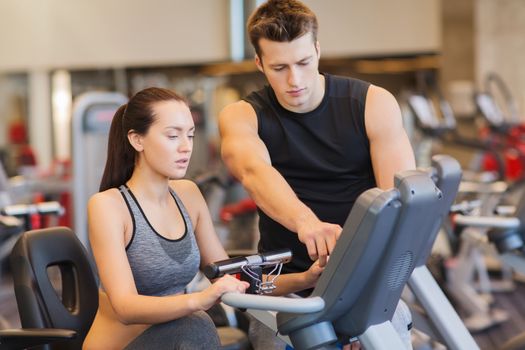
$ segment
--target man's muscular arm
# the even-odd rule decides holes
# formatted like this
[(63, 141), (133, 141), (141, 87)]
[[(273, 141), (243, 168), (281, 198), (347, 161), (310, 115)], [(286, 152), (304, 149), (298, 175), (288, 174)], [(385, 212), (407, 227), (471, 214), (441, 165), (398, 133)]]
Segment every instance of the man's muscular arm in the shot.
[(384, 89), (376, 86), (371, 85), (367, 94), (365, 109), (365, 124), (370, 144), (370, 150), (373, 168), (377, 186), (382, 189), (388, 189), (394, 187), (394, 175), (399, 171), (411, 169), (415, 169), (415, 161), (413, 152), (407, 135), (403, 127), (401, 113), (397, 102), (393, 95)]
[(304, 243), (312, 260), (319, 258), (321, 267), (325, 265), (327, 256), (331, 253), (342, 230), (340, 226), (320, 221), (310, 208), (300, 201), (289, 185), (279, 172), (272, 166), (267, 148), (257, 134), (257, 118), (254, 110), (248, 103), (241, 101), (226, 107), (221, 113), (219, 119), (219, 124), (222, 142), (221, 147), (222, 158), (232, 173), (243, 185), (260, 208), (269, 216), (291, 231), (297, 233), (300, 241)]

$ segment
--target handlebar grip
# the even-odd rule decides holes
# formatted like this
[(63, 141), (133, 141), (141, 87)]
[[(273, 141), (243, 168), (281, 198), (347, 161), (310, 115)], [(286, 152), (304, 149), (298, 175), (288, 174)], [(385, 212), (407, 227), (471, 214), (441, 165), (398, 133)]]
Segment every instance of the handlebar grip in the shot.
[(203, 272), (208, 279), (212, 279), (217, 278), (222, 276), (226, 273), (236, 273), (240, 270), (242, 266), (246, 264), (246, 257), (236, 257), (212, 263), (204, 267)]
[(54, 215), (62, 215), (64, 210), (64, 209), (61, 204), (57, 201), (48, 201), (46, 202), (36, 203), (38, 213), (40, 214), (47, 215), (45, 214)]
[(226, 274), (230, 274), (239, 273), (244, 265), (251, 264), (259, 264), (267, 262), (286, 263), (292, 260), (292, 252), (288, 248), (283, 250), (273, 251), (266, 253), (257, 254), (243, 257), (238, 257), (222, 260), (208, 265), (204, 267), (203, 272), (208, 279), (212, 279), (220, 277)]

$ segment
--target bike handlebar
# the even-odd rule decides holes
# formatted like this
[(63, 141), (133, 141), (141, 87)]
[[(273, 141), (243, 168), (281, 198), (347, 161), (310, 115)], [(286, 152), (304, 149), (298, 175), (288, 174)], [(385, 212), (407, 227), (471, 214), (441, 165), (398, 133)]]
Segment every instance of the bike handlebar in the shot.
[(239, 273), (243, 266), (254, 264), (256, 265), (266, 263), (286, 263), (292, 260), (292, 252), (288, 249), (281, 250), (247, 256), (231, 258), (212, 263), (204, 267), (203, 272), (208, 279), (212, 279), (220, 277), (226, 274), (232, 274)]

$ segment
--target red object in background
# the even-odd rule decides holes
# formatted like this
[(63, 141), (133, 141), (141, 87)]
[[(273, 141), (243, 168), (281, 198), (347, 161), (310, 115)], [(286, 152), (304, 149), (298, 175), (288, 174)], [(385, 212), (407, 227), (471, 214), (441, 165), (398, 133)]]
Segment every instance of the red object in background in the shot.
[(512, 180), (517, 180), (521, 178), (523, 174), (523, 170), (524, 164), (522, 164), (523, 161), (518, 151), (516, 150), (509, 150), (505, 152), (505, 158), (506, 170), (505, 175), (507, 179)]
[(72, 164), (70, 159), (64, 159), (60, 160), (56, 159), (58, 160), (54, 160), (51, 166), (51, 174), (56, 177), (60, 178), (64, 180), (68, 180), (71, 178)]
[[(31, 229), (41, 229), (39, 228), (47, 227), (47, 222), (45, 218), (46, 217), (41, 215), (38, 213), (32, 213), (29, 218), (31, 227)], [(45, 201), (44, 195), (43, 194), (39, 192), (35, 192), (33, 196), (33, 203), (38, 204), (36, 203), (41, 203)]]
[(29, 145), (21, 145), (17, 155), (17, 164), (19, 167), (22, 166), (33, 166), (37, 165), (36, 158), (32, 149)]
[(8, 140), (10, 144), (14, 146), (13, 149), (14, 160), (15, 160), (17, 169), (22, 166), (34, 166), (37, 164), (35, 155), (32, 148), (28, 144), (27, 130), (26, 126), (24, 122), (20, 120), (15, 120), (10, 123), (8, 128)]
[[(505, 179), (513, 181), (521, 178), (524, 174), (524, 166), (522, 158), (517, 150), (509, 149), (504, 152), (504, 160), (503, 158), (505, 169)], [(492, 154), (486, 153), (483, 157), (482, 165), (484, 171), (494, 171), (496, 172), (500, 170), (498, 163)]]
[(500, 171), (504, 170), (504, 174), (505, 180), (518, 181), (525, 177), (525, 125), (518, 125), (510, 128), (504, 133), (497, 133), (486, 127), (480, 129), (480, 138), (493, 145), (495, 149), (499, 149), (503, 148), (502, 155), (502, 160), (504, 169), (499, 169), (499, 165), (494, 155), (487, 153), (484, 154), (482, 162), (482, 169), (488, 171)]
[(235, 216), (240, 215), (247, 213), (252, 213), (256, 211), (257, 207), (254, 201), (250, 198), (246, 198), (236, 203), (227, 205), (222, 208), (220, 213), (220, 217), (222, 221), (227, 222), (231, 221)]
[(11, 122), (9, 126), (8, 138), (10, 143), (15, 144), (23, 144), (27, 143), (27, 134), (26, 127), (24, 122), (19, 120), (18, 120)]
[(482, 169), (486, 171), (498, 171), (499, 169), (498, 163), (497, 162), (493, 155), (489, 154), (490, 153), (485, 153), (483, 156), (482, 165)]
[(71, 196), (69, 192), (64, 192), (60, 194), (59, 202), (65, 210), (63, 215), (59, 217), (58, 221), (58, 225), (60, 226), (73, 227), (72, 224), (72, 219), (71, 215), (72, 211), (72, 207)]
[(29, 218), (31, 226), (31, 229), (39, 229), (43, 227), (42, 220), (41, 221), (42, 217), (37, 213), (32, 213), (34, 214), (30, 214), (30, 218)]

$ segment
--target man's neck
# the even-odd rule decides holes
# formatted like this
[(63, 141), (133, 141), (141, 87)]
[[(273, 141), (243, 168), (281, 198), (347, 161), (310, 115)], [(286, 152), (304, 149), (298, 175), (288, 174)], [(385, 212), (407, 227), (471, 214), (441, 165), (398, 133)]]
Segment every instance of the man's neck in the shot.
[(319, 73), (318, 76), (318, 82), (313, 93), (312, 98), (313, 103), (312, 104), (307, 112), (309, 112), (315, 109), (320, 105), (323, 100), (326, 90), (326, 86), (325, 77), (324, 75)]
[(312, 87), (312, 92), (307, 103), (296, 107), (291, 106), (287, 106), (281, 101), (280, 101), (278, 96), (276, 95), (277, 100), (280, 105), (285, 109), (291, 112), (296, 113), (307, 113), (312, 111), (316, 109), (320, 105), (323, 100), (325, 93), (326, 88), (325, 77), (323, 74), (318, 73), (318, 78), (316, 82)]

